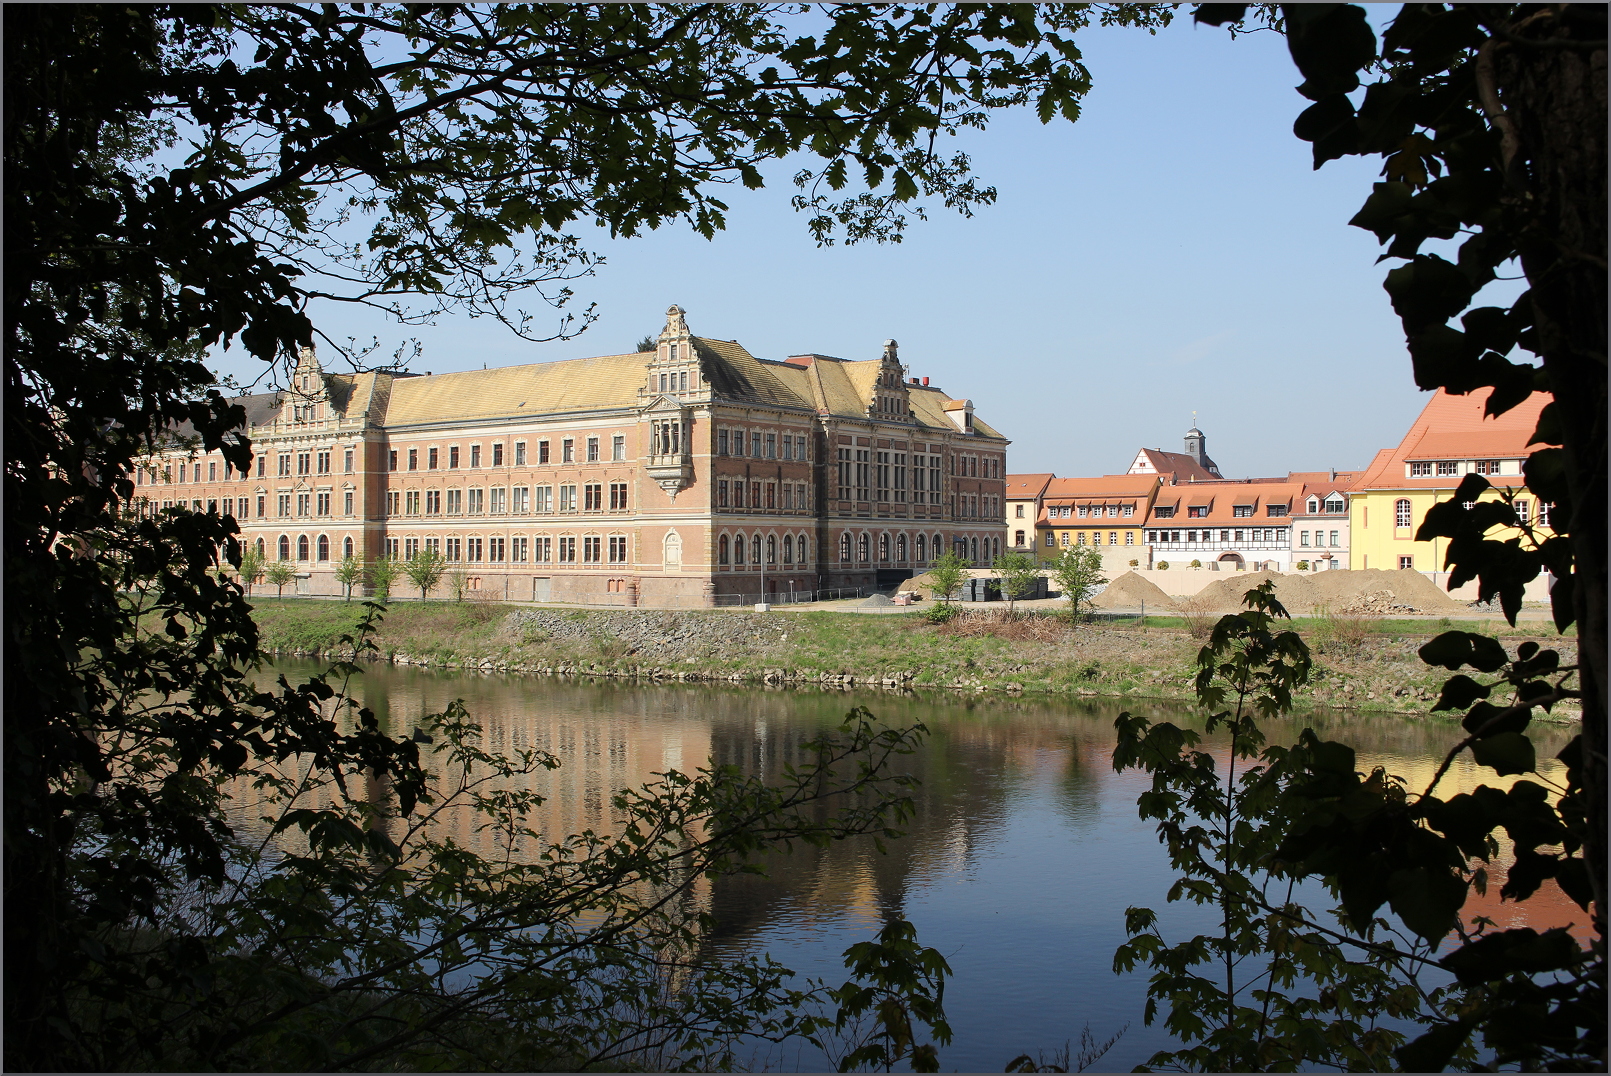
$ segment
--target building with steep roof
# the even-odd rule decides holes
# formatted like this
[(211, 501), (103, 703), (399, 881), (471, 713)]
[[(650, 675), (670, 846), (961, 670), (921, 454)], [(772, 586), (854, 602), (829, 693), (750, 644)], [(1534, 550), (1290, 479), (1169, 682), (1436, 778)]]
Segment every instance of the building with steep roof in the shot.
[(878, 359), (857, 361), (807, 353), (776, 362), (753, 357), (737, 342), (694, 336), (674, 305), (653, 351), (425, 376), (376, 372), (342, 375), (323, 371), (312, 348), (303, 350), (285, 391), (242, 398), (255, 457), (250, 474), (231, 474), (219, 454), (198, 453), (177, 429), (171, 448), (140, 466), (137, 492), (146, 511), (177, 507), (231, 515), (264, 558), (295, 563), (298, 593), (339, 594), (333, 571), (343, 557), (408, 559), (425, 548), (437, 551), (477, 590), (512, 599), (693, 606), (830, 588), (887, 585), (922, 570), (948, 548), (984, 565), (1001, 552), (1006, 438), (974, 413), (973, 404), (909, 376), (891, 339)]
[(1163, 475), (1112, 475), (1091, 478), (1052, 478), (1045, 491), (1042, 518), (1037, 522), (1039, 554), (1046, 560), (1057, 556), (1064, 548), (1083, 547), (1096, 549), (1104, 555), (1104, 569), (1123, 571), (1134, 562), (1137, 567), (1151, 566), (1143, 527), (1155, 498), (1169, 492)]
[(1205, 567), (1212, 563), (1224, 570), (1248, 568), (1288, 571), (1292, 564), (1292, 513), (1303, 494), (1304, 483), (1273, 478), (1162, 485), (1146, 521), (1146, 538), (1157, 560), (1179, 568), (1197, 561)]
[(1175, 482), (1210, 481), (1222, 478), (1219, 466), (1206, 454), (1206, 435), (1194, 425), (1184, 436), (1184, 453), (1167, 452), (1160, 449), (1140, 449), (1128, 470), (1128, 474), (1154, 474), (1168, 476)]
[[(1413, 569), (1440, 578), (1448, 543), (1446, 539), (1418, 543), (1414, 535), (1431, 506), (1449, 497), (1468, 473), (1483, 475), (1493, 487), (1515, 497), (1517, 516), (1548, 534), (1549, 506), (1524, 489), (1523, 465), (1530, 453), (1541, 446), (1530, 444), (1540, 413), (1553, 397), (1539, 391), (1497, 418), (1486, 415), (1486, 403), (1492, 389), (1480, 388), (1459, 396), (1437, 389), (1396, 448), (1380, 452), (1355, 485), (1350, 497), (1351, 565), (1356, 568), (1390, 568)], [(1490, 489), (1484, 499), (1498, 495)]]
[(1301, 488), (1292, 509), (1291, 558), (1294, 565), (1307, 563), (1312, 570), (1327, 570), (1347, 568), (1349, 564), (1350, 534), (1348, 504), (1353, 485), (1362, 472), (1333, 470), (1316, 472), (1294, 472), (1288, 475), (1288, 482), (1300, 484)]

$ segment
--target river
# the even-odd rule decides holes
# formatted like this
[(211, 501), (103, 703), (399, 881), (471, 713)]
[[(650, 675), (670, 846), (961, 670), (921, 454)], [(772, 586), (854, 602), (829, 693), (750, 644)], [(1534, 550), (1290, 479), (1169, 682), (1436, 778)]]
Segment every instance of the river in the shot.
[[(898, 912), (916, 925), (921, 941), (942, 951), (954, 971), (944, 1001), (956, 1039), (939, 1053), (944, 1070), (997, 1071), (1019, 1053), (1052, 1053), (1088, 1025), (1098, 1040), (1126, 1030), (1095, 1070), (1125, 1071), (1172, 1042), (1159, 1026), (1143, 1027), (1144, 974), (1111, 971), (1127, 905), (1159, 909), (1171, 940), (1209, 928), (1206, 912), (1164, 902), (1173, 874), (1150, 826), (1137, 820), (1135, 802), (1147, 778), (1111, 769), (1117, 699), (1069, 701), (721, 688), (439, 672), (379, 665), (370, 667), (353, 689), (393, 734), (404, 733), (461, 697), (496, 748), (543, 748), (561, 757), (562, 768), (539, 779), (548, 798), (542, 826), (556, 834), (610, 828), (610, 795), (668, 768), (690, 771), (712, 758), (752, 773), (776, 775), (791, 745), (836, 723), (854, 705), (864, 705), (891, 725), (923, 721), (932, 735), (908, 762), (922, 782), (908, 834), (880, 854), (867, 839), (773, 858), (768, 878), (726, 878), (701, 895), (718, 923), (707, 943), (712, 954), (765, 951), (802, 974), (843, 982), (842, 951)], [(1447, 720), (1332, 714), (1266, 729), (1271, 740), (1294, 736), (1304, 722), (1357, 747), (1361, 769), (1380, 764), (1422, 786), (1459, 730)], [(1490, 897), (1481, 910), (1508, 925), (1548, 925), (1584, 916), (1549, 884), (1521, 914)], [(1440, 792), (1506, 782), (1471, 764), (1467, 755), (1453, 767)], [(755, 1056), (755, 1068), (819, 1069), (821, 1057), (776, 1051)], [(1189, 709), (1130, 701), (1123, 705), (1148, 716), (1200, 727)], [(1564, 726), (1534, 726), (1539, 758), (1549, 760), (1571, 734)], [(287, 661), (276, 668), (293, 676), (317, 669), (312, 663)]]

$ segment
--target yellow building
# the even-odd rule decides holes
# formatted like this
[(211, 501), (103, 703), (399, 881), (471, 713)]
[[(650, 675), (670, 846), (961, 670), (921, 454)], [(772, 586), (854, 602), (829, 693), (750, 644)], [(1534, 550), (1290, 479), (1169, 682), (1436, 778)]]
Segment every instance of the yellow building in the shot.
[[(1449, 497), (1467, 474), (1481, 474), (1498, 489), (1517, 493), (1516, 509), (1523, 521), (1548, 527), (1549, 507), (1523, 489), (1522, 463), (1536, 446), (1528, 446), (1540, 413), (1551, 397), (1545, 393), (1534, 393), (1528, 400), (1495, 418), (1483, 414), (1490, 389), (1479, 389), (1465, 395), (1451, 395), (1440, 389), (1433, 396), (1397, 448), (1379, 451), (1350, 496), (1350, 566), (1355, 569), (1413, 569), (1441, 580), (1448, 541), (1416, 542), (1414, 536), (1432, 505)], [(1492, 489), (1482, 499), (1498, 497)]]

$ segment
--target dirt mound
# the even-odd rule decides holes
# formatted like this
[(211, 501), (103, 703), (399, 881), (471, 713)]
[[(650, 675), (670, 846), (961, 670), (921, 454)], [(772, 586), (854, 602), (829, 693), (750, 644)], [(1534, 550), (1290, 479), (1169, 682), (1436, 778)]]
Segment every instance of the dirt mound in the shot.
[(1292, 612), (1310, 612), (1314, 599), (1310, 578), (1303, 576), (1291, 576), (1269, 571), (1238, 572), (1209, 584), (1193, 597), (1192, 604), (1202, 612), (1225, 613), (1240, 611), (1243, 607), (1243, 594), (1271, 579), (1276, 583), (1276, 597)]
[(876, 592), (859, 603), (861, 607), (880, 607), (893, 605), (892, 599), (887, 595), (881, 592)]
[(1194, 600), (1207, 612), (1234, 612), (1242, 607), (1242, 594), (1269, 579), (1276, 583), (1276, 596), (1291, 613), (1306, 614), (1325, 609), (1333, 612), (1372, 615), (1461, 612), (1466, 607), (1446, 594), (1419, 572), (1373, 569), (1289, 575), (1267, 571), (1240, 573), (1209, 585)]
[(1375, 612), (1373, 606), (1394, 605), (1392, 612), (1450, 613), (1466, 611), (1466, 605), (1449, 596), (1419, 572), (1411, 570), (1364, 569), (1326, 572), (1310, 577), (1315, 589), (1314, 603), (1341, 612)]
[(1144, 606), (1149, 609), (1172, 610), (1177, 607), (1176, 601), (1154, 584), (1132, 570), (1118, 577), (1108, 584), (1106, 588), (1091, 601), (1096, 609), (1138, 609)]

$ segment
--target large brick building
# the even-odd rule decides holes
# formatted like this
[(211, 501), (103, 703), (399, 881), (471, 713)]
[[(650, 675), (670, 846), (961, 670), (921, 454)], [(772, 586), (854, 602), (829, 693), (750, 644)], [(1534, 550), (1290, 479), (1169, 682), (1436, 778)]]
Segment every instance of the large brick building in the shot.
[(757, 359), (736, 342), (692, 336), (680, 308), (672, 306), (655, 351), (436, 375), (325, 373), (311, 348), (303, 351), (286, 390), (241, 398), (255, 455), (250, 474), (232, 473), (218, 454), (201, 453), (179, 441), (140, 470), (138, 492), (148, 509), (177, 506), (232, 515), (266, 559), (294, 562), (299, 593), (338, 593), (333, 571), (343, 556), (408, 558), (424, 548), (436, 549), (479, 590), (518, 600), (698, 606), (726, 597), (887, 584), (921, 570), (947, 549), (983, 566), (1001, 551), (1006, 438), (974, 416), (972, 405), (908, 375), (891, 340), (878, 359), (857, 362), (808, 353), (779, 361)]

